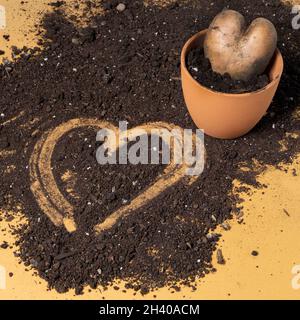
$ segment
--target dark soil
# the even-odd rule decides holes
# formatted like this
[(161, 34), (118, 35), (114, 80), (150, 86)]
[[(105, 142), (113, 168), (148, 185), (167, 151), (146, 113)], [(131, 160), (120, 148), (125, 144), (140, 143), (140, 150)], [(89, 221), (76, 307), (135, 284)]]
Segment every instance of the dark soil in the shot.
[(194, 79), (196, 79), (199, 83), (212, 90), (225, 93), (243, 93), (256, 91), (261, 89), (265, 87), (269, 82), (269, 78), (267, 74), (258, 75), (252, 78), (247, 81), (237, 80), (232, 79), (229, 74), (226, 73), (222, 75), (213, 71), (211, 67), (210, 61), (204, 56), (204, 52), (202, 48), (194, 48), (188, 53), (187, 60), (187, 67)]
[[(19, 236), (17, 254), (26, 266), (30, 266), (55, 289), (61, 293), (75, 287), (77, 294), (81, 293), (84, 285), (93, 287), (110, 285), (117, 278), (126, 280), (127, 286), (145, 293), (154, 288), (181, 283), (192, 286), (195, 278), (216, 270), (211, 261), (220, 236), (213, 233), (216, 227), (232, 216), (241, 201), (232, 191), (234, 179), (240, 179), (245, 185), (241, 191), (247, 190), (247, 185), (263, 188), (256, 180), (257, 175), (268, 165), (278, 166), (282, 163), (290, 163), (300, 150), (299, 139), (293, 138), (288, 132), (299, 132), (300, 121), (292, 115), (300, 100), (300, 43), (299, 32), (291, 28), (291, 8), (277, 1), (243, 0), (224, 1), (216, 0), (212, 6), (203, 0), (176, 3), (163, 8), (143, 5), (143, 1), (123, 1), (127, 9), (121, 13), (116, 10), (117, 1), (104, 1), (106, 14), (92, 17), (90, 27), (79, 31), (64, 15), (64, 3), (60, 4), (54, 13), (45, 16), (43, 23), (46, 32), (41, 43), (42, 51), (26, 49), (14, 63), (7, 62), (0, 67), (0, 109), (1, 113), (0, 140), (1, 150), (15, 152), (1, 158), (0, 173), (1, 177), (0, 196), (2, 209), (19, 211), (16, 206), (21, 205), (29, 224), (18, 230), (11, 230)], [(96, 130), (74, 130), (73, 136), (64, 136), (56, 147), (52, 163), (53, 170), (61, 190), (66, 193), (66, 182), (59, 177), (68, 169), (76, 173), (74, 190), (78, 197), (68, 196), (76, 208), (77, 231), (71, 234), (53, 225), (38, 206), (31, 192), (28, 165), (34, 145), (45, 131), (73, 118), (82, 117), (94, 117), (107, 120), (118, 126), (118, 120), (127, 120), (129, 128), (149, 121), (165, 121), (187, 128), (195, 128), (184, 104), (179, 80), (181, 47), (191, 35), (208, 26), (212, 18), (226, 6), (239, 11), (251, 20), (261, 15), (269, 19), (278, 27), (279, 45), (285, 61), (285, 68), (280, 87), (269, 111), (256, 128), (244, 137), (234, 140), (219, 140), (205, 137), (207, 159), (204, 172), (192, 186), (187, 185), (184, 179), (161, 194), (158, 198), (121, 221), (98, 238), (91, 231), (95, 223), (121, 205), (123, 199), (130, 201), (141, 190), (131, 182), (136, 180), (142, 189), (156, 176), (161, 173), (162, 166), (140, 166), (102, 167), (96, 163)], [(89, 1), (88, 8), (99, 5), (99, 1)], [(250, 169), (246, 172), (239, 169), (242, 164)], [(286, 151), (282, 151), (281, 140), (285, 141)], [(253, 158), (262, 165), (258, 170)], [(19, 115), (12, 123), (5, 121)], [(9, 214), (1, 218), (12, 219)], [(111, 195), (114, 186), (117, 194)]]

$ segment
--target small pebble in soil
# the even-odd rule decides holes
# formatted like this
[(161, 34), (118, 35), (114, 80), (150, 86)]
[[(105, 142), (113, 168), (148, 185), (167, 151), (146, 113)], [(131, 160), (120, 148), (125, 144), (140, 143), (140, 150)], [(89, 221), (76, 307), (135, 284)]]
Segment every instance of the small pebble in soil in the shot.
[(82, 44), (81, 43), (80, 39), (76, 37), (73, 37), (75, 38), (71, 38), (73, 39), (71, 40), (73, 44), (78, 45)]
[(116, 11), (122, 12), (126, 9), (126, 5), (122, 3), (121, 3), (119, 4), (118, 4), (116, 8), (118, 10)]
[(221, 225), (222, 228), (227, 231), (231, 229), (231, 227), (228, 222), (223, 222)]

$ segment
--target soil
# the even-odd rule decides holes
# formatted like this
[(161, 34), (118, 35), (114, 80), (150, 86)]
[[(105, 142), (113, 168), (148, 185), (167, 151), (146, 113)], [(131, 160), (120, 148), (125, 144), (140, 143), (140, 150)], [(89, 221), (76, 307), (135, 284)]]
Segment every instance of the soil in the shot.
[[(6, 61), (0, 67), (1, 150), (7, 153), (1, 160), (1, 179), (0, 193), (2, 212), (20, 211), (20, 207), (29, 223), (11, 230), (18, 238), (16, 256), (60, 293), (73, 288), (78, 295), (87, 284), (93, 288), (115, 284), (115, 279), (125, 280), (128, 288), (139, 290), (144, 294), (163, 285), (175, 286), (188, 285), (196, 291), (194, 280), (217, 270), (211, 263), (220, 237), (214, 229), (235, 214), (242, 219), (242, 201), (238, 193), (247, 190), (249, 185), (259, 188), (266, 188), (257, 182), (257, 175), (269, 165), (280, 167), (282, 163), (290, 163), (300, 151), (299, 139), (289, 133), (300, 133), (300, 121), (293, 113), (300, 102), (299, 68), (300, 52), (299, 32), (291, 27), (291, 7), (276, 1), (245, 0), (215, 1), (210, 5), (204, 0), (177, 2), (162, 8), (154, 5), (145, 6), (142, 1), (123, 0), (127, 10), (117, 12), (118, 1), (103, 1), (105, 14), (92, 17), (89, 28), (79, 30), (64, 14), (64, 2), (60, 2), (54, 12), (45, 16), (43, 22), (45, 33), (40, 43), (42, 50), (25, 48), (12, 64)], [(279, 46), (285, 61), (285, 69), (280, 86), (269, 111), (258, 125), (247, 136), (233, 140), (221, 140), (205, 137), (207, 159), (204, 172), (194, 184), (188, 185), (184, 179), (164, 192), (156, 199), (120, 221), (114, 227), (98, 236), (91, 232), (95, 223), (123, 204), (123, 199), (130, 201), (163, 170), (162, 166), (101, 166), (96, 163), (96, 129), (74, 130), (60, 140), (55, 148), (51, 165), (59, 187), (76, 208), (75, 217), (79, 229), (70, 234), (62, 227), (55, 227), (39, 207), (30, 189), (29, 160), (36, 143), (44, 132), (76, 117), (94, 117), (109, 121), (117, 126), (119, 120), (127, 120), (129, 128), (149, 121), (165, 121), (187, 128), (195, 128), (184, 104), (180, 80), (180, 54), (182, 46), (190, 36), (207, 27), (214, 16), (227, 6), (240, 12), (251, 20), (261, 15), (271, 20), (277, 28), (279, 36)], [(71, 171), (73, 195), (67, 192), (68, 182), (60, 177), (67, 170)], [(245, 184), (237, 193), (232, 191), (235, 178)], [(99, 1), (89, 1), (86, 10), (99, 6)], [(13, 219), (11, 214), (1, 213), (3, 219)], [(219, 261), (224, 263), (227, 259), (218, 251)], [(241, 166), (248, 167), (248, 171), (240, 170)], [(139, 181), (134, 187), (132, 181)]]
[(202, 48), (194, 48), (188, 53), (187, 60), (187, 67), (193, 78), (197, 80), (199, 83), (212, 90), (225, 93), (242, 93), (251, 92), (259, 90), (263, 88), (270, 82), (267, 74), (258, 75), (252, 78), (247, 81), (237, 80), (232, 79), (229, 74), (226, 73), (222, 75), (213, 71), (211, 67), (210, 61), (204, 56), (204, 52)]

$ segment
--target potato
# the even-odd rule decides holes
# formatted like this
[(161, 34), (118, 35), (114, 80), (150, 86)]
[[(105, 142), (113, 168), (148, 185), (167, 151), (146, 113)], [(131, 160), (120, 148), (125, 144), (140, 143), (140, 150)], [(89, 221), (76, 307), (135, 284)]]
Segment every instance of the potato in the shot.
[(204, 51), (205, 55), (210, 61), (213, 70), (220, 74), (228, 73), (233, 79), (246, 81), (257, 75), (262, 74), (266, 69), (276, 49), (277, 43), (277, 33), (275, 27), (269, 20), (262, 18), (258, 18), (253, 21), (247, 29), (245, 19), (240, 13), (233, 10), (225, 10), (216, 16), (210, 25), (204, 43)]

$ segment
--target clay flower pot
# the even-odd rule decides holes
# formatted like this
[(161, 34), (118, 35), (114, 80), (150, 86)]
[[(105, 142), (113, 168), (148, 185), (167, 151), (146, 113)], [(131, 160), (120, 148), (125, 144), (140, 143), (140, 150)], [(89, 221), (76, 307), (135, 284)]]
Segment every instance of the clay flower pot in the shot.
[(204, 130), (206, 134), (218, 138), (227, 139), (231, 139), (239, 137), (250, 131), (260, 120), (266, 112), (274, 96), (280, 81), (283, 70), (283, 59), (281, 54), (277, 48), (268, 68), (270, 83), (262, 89), (249, 93), (233, 94), (217, 92), (201, 85), (193, 78), (187, 69), (186, 64), (186, 59), (187, 55), (192, 48), (203, 46), (206, 30), (203, 30), (190, 38), (184, 46), (181, 55), (181, 75), (183, 92), (185, 101), (190, 114), (197, 127)]

